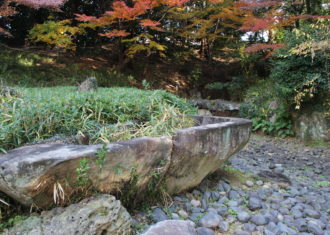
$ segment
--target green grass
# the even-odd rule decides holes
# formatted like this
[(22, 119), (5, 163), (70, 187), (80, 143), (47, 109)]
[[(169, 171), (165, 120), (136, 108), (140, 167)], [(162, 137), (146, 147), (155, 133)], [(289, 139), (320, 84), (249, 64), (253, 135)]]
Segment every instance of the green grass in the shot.
[(91, 143), (113, 142), (112, 141), (128, 139), (141, 136), (152, 136), (171, 135), (175, 129), (187, 127), (194, 124), (185, 114), (193, 114), (197, 111), (189, 105), (186, 101), (175, 96), (167, 92), (159, 90), (151, 91), (146, 91), (133, 88), (100, 88), (95, 92), (81, 93), (77, 92), (75, 87), (54, 87), (52, 88), (20, 88), (19, 91), (22, 95), (19, 97), (0, 97), (0, 149), (5, 150), (11, 149), (22, 145), (28, 143), (49, 138), (56, 135), (67, 136), (73, 136), (79, 133), (89, 134)]
[(316, 140), (314, 141), (313, 141), (306, 143), (307, 146), (312, 147), (330, 147), (330, 141), (326, 142), (324, 141)]
[(318, 188), (321, 187), (325, 187), (330, 186), (330, 182), (328, 181), (318, 181), (314, 183), (313, 186)]

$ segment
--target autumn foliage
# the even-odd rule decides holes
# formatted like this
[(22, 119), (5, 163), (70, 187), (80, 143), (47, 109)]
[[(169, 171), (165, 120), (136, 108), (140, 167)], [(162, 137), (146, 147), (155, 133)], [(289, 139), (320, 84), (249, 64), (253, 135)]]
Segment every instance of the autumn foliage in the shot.
[[(129, 57), (142, 53), (148, 56), (155, 53), (165, 57), (165, 50), (171, 47), (197, 47), (202, 58), (212, 59), (216, 50), (216, 46), (222, 43), (239, 42), (242, 36), (247, 32), (254, 36), (267, 32), (267, 39), (259, 36), (259, 40), (250, 40), (245, 52), (252, 53), (263, 51), (271, 52), (283, 46), (276, 33), (287, 27), (293, 27), (301, 21), (307, 20), (330, 19), (329, 15), (304, 14), (314, 12), (305, 2), (295, 2), (276, 0), (209, 0), (205, 1), (197, 0), (135, 0), (131, 1), (117, 0), (112, 2), (108, 2), (102, 13), (97, 15), (86, 14), (82, 12), (73, 12), (71, 18), (60, 18), (47, 20), (41, 24), (36, 24), (30, 31), (28, 38), (30, 42), (47, 44), (64, 49), (75, 50), (78, 36), (85, 34), (91, 30), (101, 37), (103, 42), (117, 43), (118, 51)], [(5, 0), (0, 8), (0, 15), (5, 18), (15, 14), (15, 5), (25, 5), (35, 9), (44, 8), (59, 12), (68, 0)], [(301, 9), (297, 12), (290, 12), (285, 9), (294, 9)], [(0, 27), (0, 33), (10, 34)]]

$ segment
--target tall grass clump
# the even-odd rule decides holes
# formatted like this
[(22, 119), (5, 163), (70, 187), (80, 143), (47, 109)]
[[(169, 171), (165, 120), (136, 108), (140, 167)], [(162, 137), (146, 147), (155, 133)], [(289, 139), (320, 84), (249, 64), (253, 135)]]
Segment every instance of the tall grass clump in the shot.
[(159, 90), (151, 91), (144, 91), (134, 88), (100, 88), (95, 92), (81, 93), (77, 92), (75, 87), (56, 87), (52, 88), (25, 88), (19, 89), (20, 97), (0, 97), (0, 150), (5, 151), (25, 144), (47, 139), (57, 135), (68, 137), (77, 135), (79, 133), (87, 134), (90, 138), (90, 143), (107, 142), (126, 139), (141, 136), (149, 136), (170, 135), (175, 129), (182, 128), (193, 125), (193, 123), (186, 115), (194, 114), (195, 110), (184, 100), (164, 91)]

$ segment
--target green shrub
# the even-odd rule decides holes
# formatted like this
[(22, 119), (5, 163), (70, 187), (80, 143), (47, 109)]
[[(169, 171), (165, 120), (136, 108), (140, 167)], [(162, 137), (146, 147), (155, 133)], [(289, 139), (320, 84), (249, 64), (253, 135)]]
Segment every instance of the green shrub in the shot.
[[(290, 136), (294, 134), (290, 114), (287, 109), (287, 105), (286, 101), (279, 96), (280, 92), (278, 87), (270, 80), (259, 80), (255, 85), (248, 88), (246, 94), (244, 102), (240, 108), (240, 116), (242, 117), (251, 119), (253, 123), (253, 130), (256, 131), (260, 130), (266, 134), (276, 136), (283, 137)], [(272, 107), (275, 102), (277, 107)]]
[(155, 136), (171, 134), (175, 128), (176, 129), (192, 125), (192, 121), (186, 118), (184, 114), (191, 114), (195, 113), (195, 109), (190, 106), (186, 101), (164, 91), (159, 90), (153, 91), (144, 91), (133, 88), (100, 88), (96, 92), (82, 93), (77, 92), (75, 87), (57, 87), (53, 88), (29, 88), (21, 89), (22, 96), (18, 98), (14, 97), (0, 97), (0, 149), (5, 150), (38, 140), (46, 139), (56, 135), (73, 136), (79, 133), (87, 133), (93, 143), (98, 142), (106, 142), (146, 135), (151, 135)]
[(313, 104), (322, 102), (325, 94), (329, 93), (330, 56), (330, 45), (329, 41), (330, 35), (330, 30), (329, 25), (323, 22), (325, 24), (309, 24), (303, 25), (298, 29), (290, 30), (285, 31), (283, 35), (283, 42), (287, 45), (275, 53), (272, 62), (271, 78), (278, 87), (281, 87), (281, 92), (280, 96), (286, 99), (289, 105), (298, 109), (307, 104)]

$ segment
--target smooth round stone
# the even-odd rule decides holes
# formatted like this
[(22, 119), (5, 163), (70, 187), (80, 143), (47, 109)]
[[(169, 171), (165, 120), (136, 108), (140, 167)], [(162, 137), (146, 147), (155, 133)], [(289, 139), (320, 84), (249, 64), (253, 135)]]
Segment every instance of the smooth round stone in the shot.
[(295, 219), (302, 218), (303, 217), (303, 213), (299, 210), (297, 210), (293, 209), (292, 211), (291, 209), (291, 214), (293, 215)]
[(305, 209), (304, 212), (305, 216), (313, 218), (318, 219), (321, 217), (321, 214), (318, 212), (314, 210), (310, 209)]
[(204, 209), (196, 207), (193, 207), (191, 210), (192, 213), (199, 213), (197, 212), (203, 213), (204, 211)]
[(296, 234), (296, 231), (292, 229), (283, 223), (281, 222), (279, 222), (277, 226), (279, 229), (279, 231), (285, 234), (294, 234), (292, 235)]
[(154, 222), (158, 222), (170, 219), (168, 217), (162, 209), (158, 208), (157, 208), (153, 210), (152, 215), (152, 219)]
[(225, 205), (221, 205), (218, 209), (217, 207), (217, 212), (219, 215), (223, 215), (227, 214), (228, 210), (228, 209)]
[(320, 227), (321, 229), (325, 229), (326, 228), (326, 224), (328, 224), (329, 222), (329, 220), (326, 221), (326, 223), (325, 225), (321, 220), (313, 219), (307, 218), (309, 219), (307, 219), (309, 223), (313, 223)]
[(265, 229), (263, 233), (263, 235), (276, 235), (276, 234), (272, 232), (267, 229)]
[(179, 220), (180, 218), (180, 216), (176, 213), (172, 213), (171, 216), (172, 214), (172, 219), (175, 220)]
[(225, 182), (223, 181), (222, 180), (221, 184), (225, 192), (229, 192), (231, 188), (231, 186)]
[(208, 212), (212, 212), (213, 213), (218, 214), (217, 210), (214, 208), (208, 208)]
[(252, 197), (250, 197), (249, 200), (248, 204), (248, 208), (251, 210), (256, 210), (262, 208), (262, 206), (261, 202), (258, 198)]
[(248, 223), (243, 225), (243, 229), (244, 231), (253, 232), (256, 230), (256, 225), (254, 224)]
[(144, 235), (167, 234), (171, 234), (190, 235), (196, 235), (195, 227), (194, 223), (190, 221), (176, 220), (166, 220), (164, 221), (158, 222), (157, 224), (153, 225), (144, 233), (143, 232)]
[(282, 208), (284, 207), (278, 209), (280, 210), (278, 210), (281, 214), (286, 215), (284, 214), (289, 214), (290, 212), (288, 208)]
[(299, 218), (301, 219), (298, 219), (294, 221), (294, 226), (299, 230), (297, 231), (303, 232), (307, 232), (308, 228), (307, 229), (307, 224), (305, 219)]
[(229, 229), (229, 223), (225, 221), (223, 221), (219, 223), (218, 227), (220, 232), (227, 232)]
[(179, 216), (180, 216), (185, 219), (189, 217), (187, 216), (189, 216), (187, 212), (182, 209), (178, 211)]
[(256, 182), (256, 183), (258, 186), (262, 186), (263, 185), (263, 181), (259, 180), (257, 181)]
[(266, 227), (266, 229), (276, 234), (277, 234), (279, 230), (277, 226), (274, 222), (270, 222)]
[(245, 231), (238, 229), (234, 231), (236, 232), (233, 234), (238, 235), (250, 235), (250, 232)]
[(271, 206), (271, 208), (276, 210), (280, 208), (280, 205), (277, 203), (272, 203)]
[(229, 201), (228, 204), (229, 207), (238, 207), (240, 203), (238, 201), (234, 200), (233, 201)]
[(253, 217), (249, 220), (253, 223), (257, 225), (265, 225), (269, 223), (270, 221), (268, 220), (270, 219), (265, 216), (261, 214), (257, 214), (253, 216), (251, 216)]
[(240, 197), (239, 193), (237, 191), (233, 190), (231, 190), (228, 194), (228, 198), (231, 200), (235, 199), (239, 199)]
[(245, 183), (245, 185), (249, 187), (253, 187), (254, 185), (253, 181), (247, 180)]
[(213, 212), (209, 212), (199, 220), (199, 224), (201, 227), (214, 228), (218, 226), (222, 220), (222, 217), (217, 214)]
[(315, 235), (322, 235), (324, 234), (322, 229), (321, 228), (321, 227), (314, 223), (313, 224), (310, 220), (310, 222), (308, 222), (307, 226), (307, 230)]
[(200, 227), (196, 229), (197, 234), (200, 235), (215, 235), (215, 232), (212, 230), (208, 228), (202, 227)]
[(275, 173), (280, 174), (284, 172), (284, 168), (280, 167), (276, 167), (274, 170)]
[(192, 213), (188, 218), (193, 221), (196, 221), (204, 214), (200, 213)]
[(201, 206), (201, 202), (198, 200), (192, 199), (194, 200), (191, 200), (190, 204), (194, 207), (200, 207)]
[(238, 211), (237, 218), (240, 222), (245, 223), (249, 221), (251, 217), (248, 213), (244, 211), (240, 211), (239, 213)]

